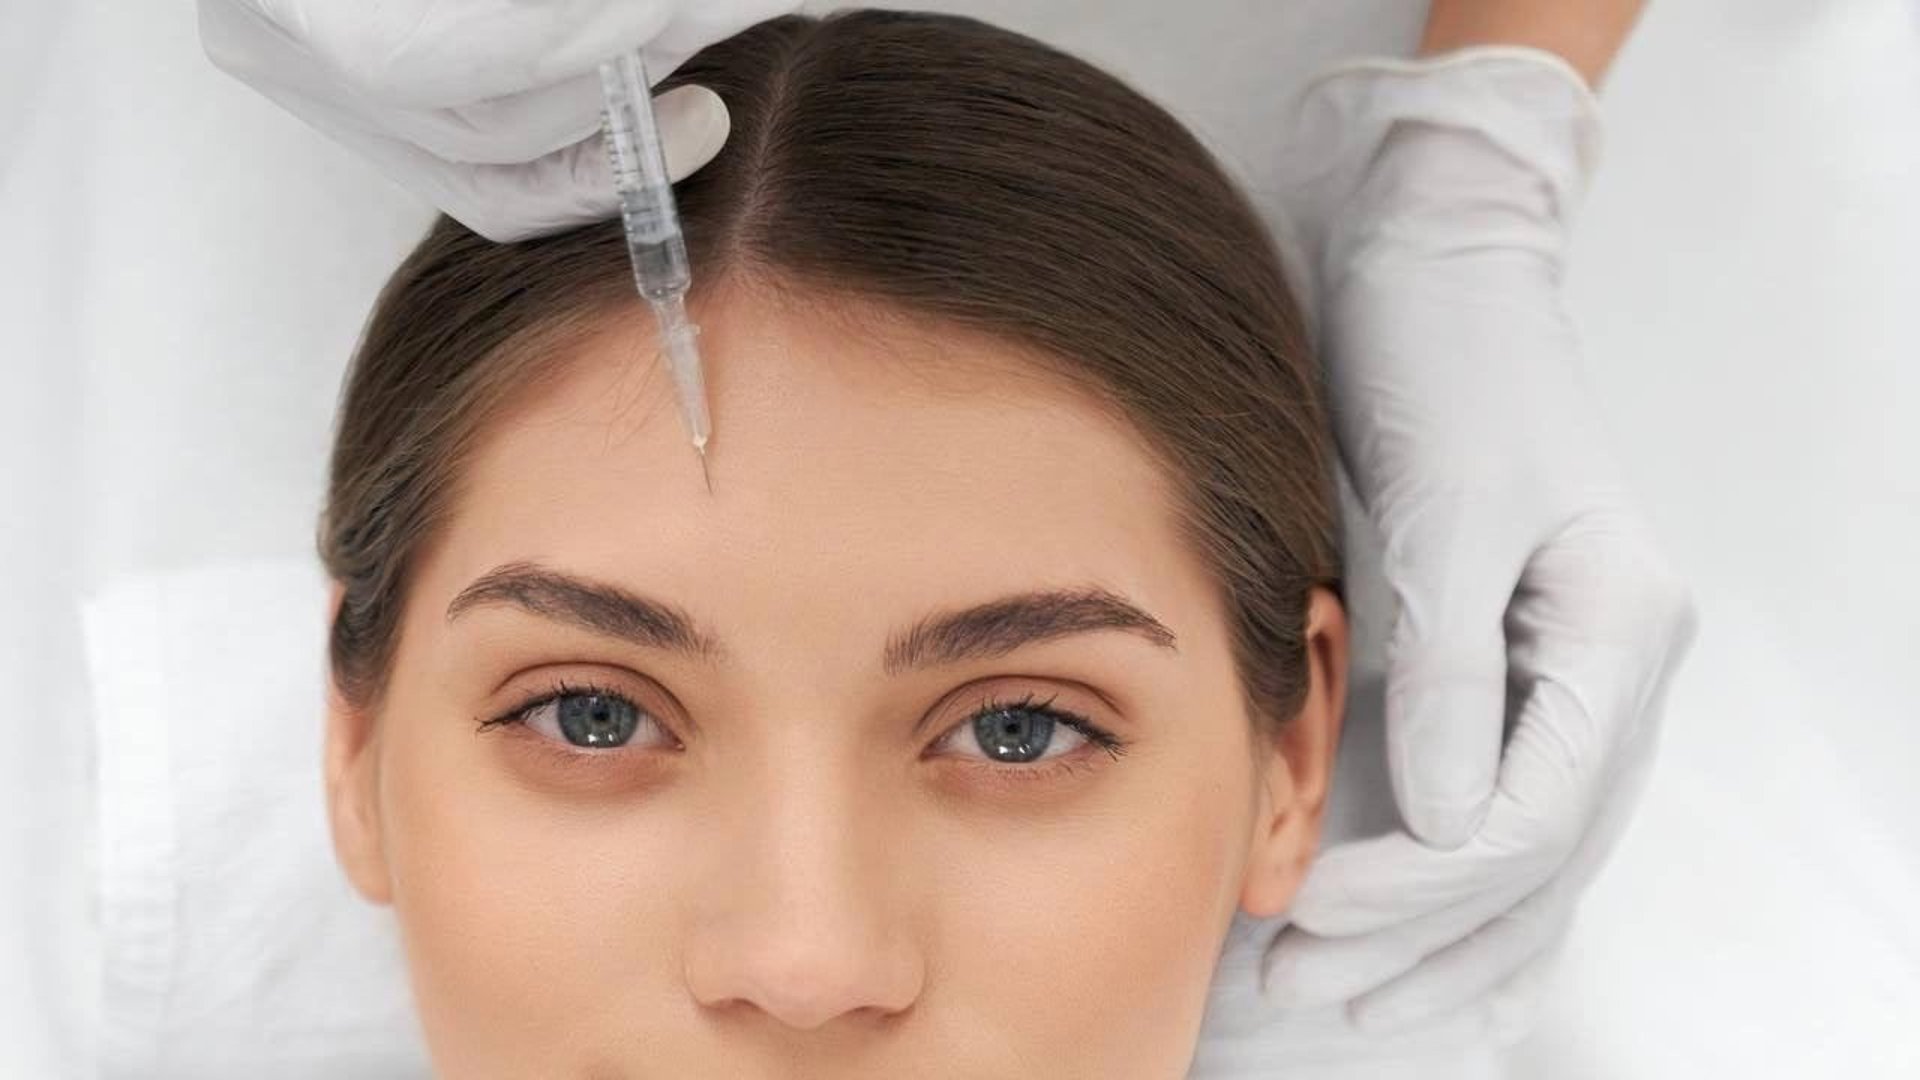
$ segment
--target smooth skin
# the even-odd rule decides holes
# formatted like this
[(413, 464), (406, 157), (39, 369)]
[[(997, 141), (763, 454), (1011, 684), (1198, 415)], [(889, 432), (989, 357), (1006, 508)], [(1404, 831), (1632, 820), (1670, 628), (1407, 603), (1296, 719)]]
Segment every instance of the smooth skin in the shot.
[[(1220, 588), (1184, 539), (1168, 478), (1119, 415), (1010, 346), (792, 294), (730, 286), (698, 305), (716, 425), (710, 497), (654, 364), (644, 312), (609, 321), (553, 382), (515, 404), (472, 459), (444, 534), (417, 565), (385, 704), (369, 715), (331, 700), (327, 788), (338, 857), (359, 891), (396, 912), (434, 1065), (446, 1077), (1181, 1077), (1195, 1046), (1214, 965), (1235, 909), (1266, 916), (1285, 910), (1316, 848), (1345, 693), (1348, 629), (1337, 599), (1317, 589), (1310, 604), (1308, 694), (1278, 740), (1259, 734), (1236, 674)], [(998, 626), (995, 648), (956, 656), (913, 628), (1010, 598), (1099, 590), (1160, 624), (1055, 626), (1064, 602), (1039, 603), (1021, 632)], [(688, 622), (702, 649), (672, 649), (598, 607), (598, 630), (557, 615), (569, 604), (532, 586), (462, 594), (503, 567), (533, 567), (652, 600)], [(583, 750), (566, 741), (550, 706), (524, 725), (478, 726), (561, 684), (620, 693), (656, 718), (619, 749)], [(1031, 700), (1082, 715), (1127, 744), (1118, 758), (1060, 726), (1041, 761), (1018, 765), (987, 759), (969, 719), (982, 705)]]

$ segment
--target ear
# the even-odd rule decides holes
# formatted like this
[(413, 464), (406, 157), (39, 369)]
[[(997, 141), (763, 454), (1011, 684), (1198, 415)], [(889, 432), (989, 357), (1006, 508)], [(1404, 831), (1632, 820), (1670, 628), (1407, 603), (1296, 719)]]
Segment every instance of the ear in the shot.
[(1240, 900), (1242, 910), (1259, 919), (1284, 913), (1300, 886), (1318, 846), (1344, 711), (1349, 650), (1349, 628), (1342, 603), (1328, 589), (1316, 588), (1311, 595), (1306, 633), (1307, 691), (1299, 712), (1287, 721), (1277, 736), (1260, 743), (1261, 752), (1267, 754), (1262, 795)]
[[(335, 858), (356, 890), (371, 903), (384, 904), (391, 902), (391, 887), (381, 840), (378, 798), (377, 737), (372, 715), (349, 704), (340, 689), (329, 664), (325, 742), (325, 785)], [(329, 631), (337, 618), (345, 587), (335, 582), (331, 594), (327, 624)]]

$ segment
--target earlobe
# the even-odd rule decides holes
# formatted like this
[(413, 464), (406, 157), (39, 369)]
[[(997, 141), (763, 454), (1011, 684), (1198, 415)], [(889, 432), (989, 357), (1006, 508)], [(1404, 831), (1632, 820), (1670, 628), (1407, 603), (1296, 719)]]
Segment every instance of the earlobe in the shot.
[[(325, 783), (331, 833), (336, 859), (352, 885), (371, 903), (385, 904), (391, 901), (391, 889), (381, 842), (377, 796), (376, 741), (372, 717), (346, 701), (329, 667), (325, 745)], [(328, 627), (334, 623), (343, 594), (342, 586), (335, 584), (329, 606)]]
[(1264, 918), (1284, 913), (1303, 881), (1317, 848), (1328, 797), (1346, 697), (1349, 633), (1344, 607), (1330, 591), (1316, 588), (1311, 597), (1307, 631), (1307, 693), (1299, 710), (1267, 745), (1266, 796), (1255, 829), (1240, 901), (1241, 908), (1250, 916)]

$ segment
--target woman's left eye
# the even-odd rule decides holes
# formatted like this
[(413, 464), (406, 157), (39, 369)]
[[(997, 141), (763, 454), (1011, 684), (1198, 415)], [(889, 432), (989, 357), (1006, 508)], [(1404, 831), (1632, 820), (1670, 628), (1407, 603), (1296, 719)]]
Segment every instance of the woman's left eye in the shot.
[(969, 756), (1006, 764), (1027, 764), (1061, 757), (1091, 742), (1117, 758), (1120, 746), (1117, 739), (1082, 716), (1051, 706), (1052, 699), (1037, 703), (1031, 696), (1012, 702), (990, 702), (942, 736), (935, 746), (956, 751), (961, 756)]

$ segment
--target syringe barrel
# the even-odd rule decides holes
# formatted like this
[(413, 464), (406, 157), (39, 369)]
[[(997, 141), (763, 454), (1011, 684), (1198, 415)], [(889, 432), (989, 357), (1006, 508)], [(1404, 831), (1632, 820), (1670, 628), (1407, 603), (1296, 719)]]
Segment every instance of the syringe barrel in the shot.
[(688, 262), (663, 147), (653, 113), (647, 73), (642, 55), (636, 50), (602, 64), (600, 72), (607, 109), (605, 135), (638, 290), (651, 301), (673, 293), (684, 293), (691, 283)]
[(648, 300), (657, 302), (673, 295), (686, 295), (691, 283), (687, 253), (683, 237), (676, 232), (663, 242), (654, 244), (637, 243), (629, 235), (629, 247), (636, 285), (641, 295)]

